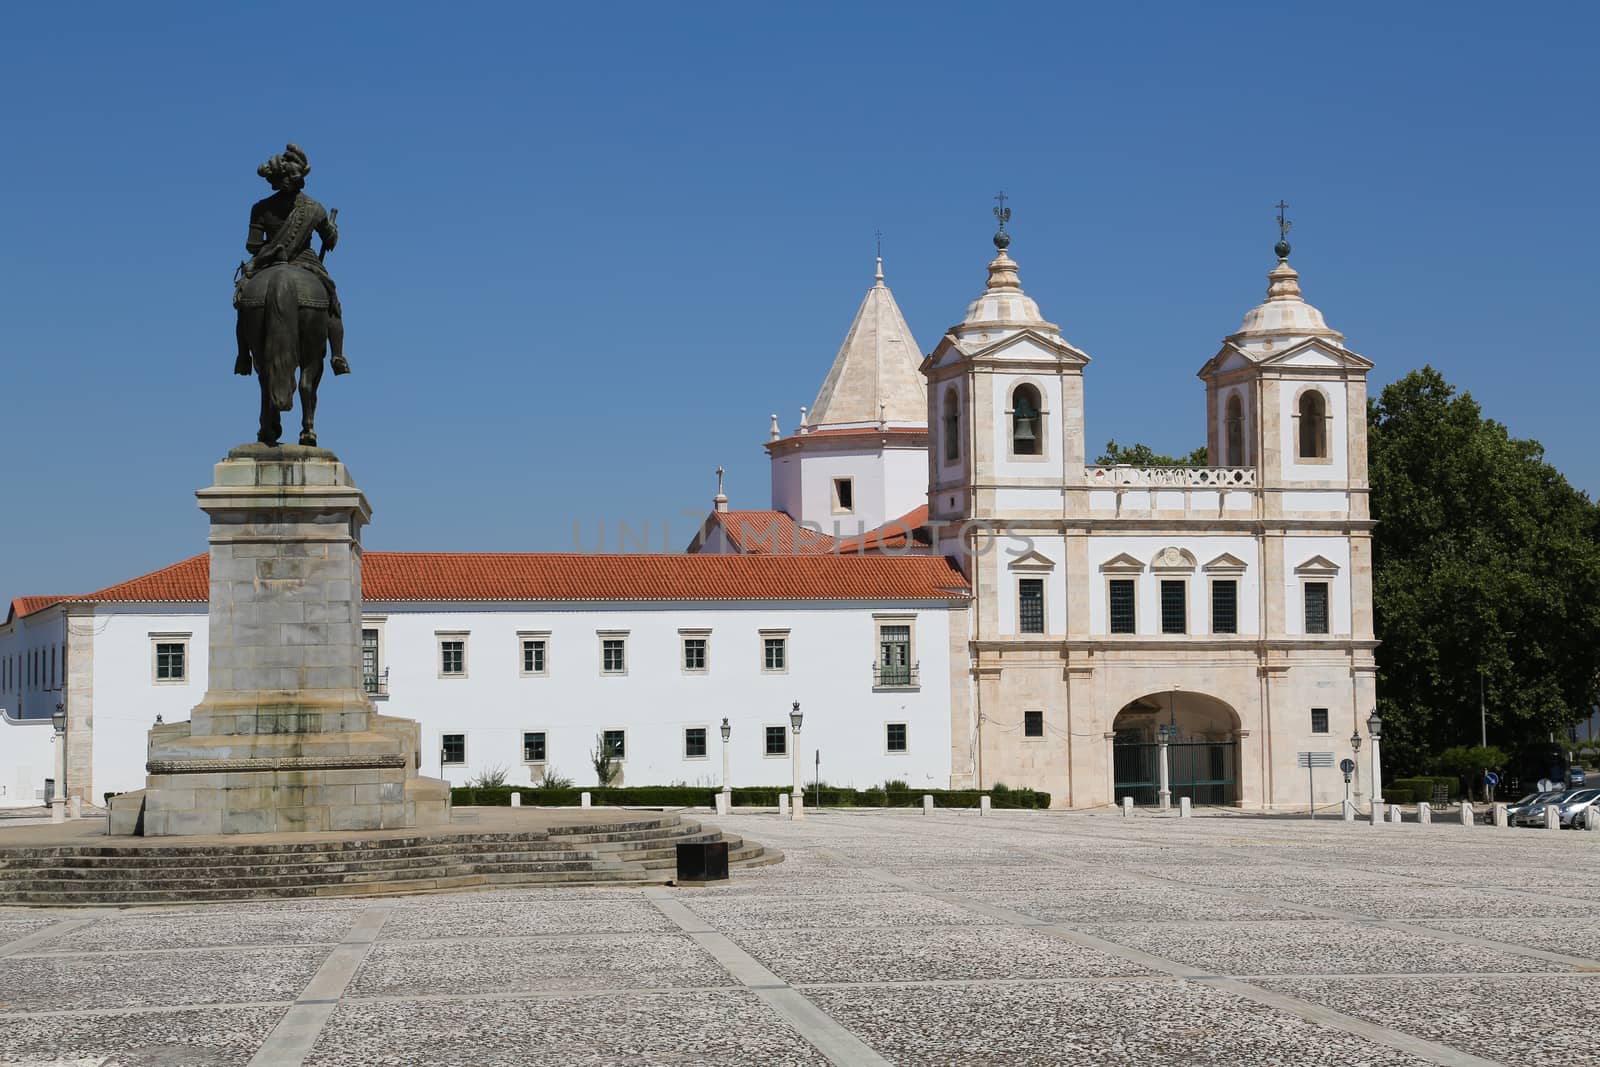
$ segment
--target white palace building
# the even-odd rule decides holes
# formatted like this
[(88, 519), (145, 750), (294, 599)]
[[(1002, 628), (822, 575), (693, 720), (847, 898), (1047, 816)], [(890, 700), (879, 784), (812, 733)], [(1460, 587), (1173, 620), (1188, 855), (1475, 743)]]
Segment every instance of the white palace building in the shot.
[[(864, 787), (899, 778), (916, 787), (1030, 786), (1051, 792), (1055, 807), (1096, 807), (1123, 795), (1154, 802), (1157, 733), (1169, 736), (1174, 796), (1255, 809), (1304, 807), (1309, 783), (1301, 753), (1349, 757), (1375, 700), (1366, 445), (1366, 361), (1305, 301), (1282, 243), (1265, 299), (1201, 366), (1210, 467), (1103, 467), (1086, 462), (1083, 404), (1091, 357), (1070, 343), (1023, 290), (1002, 229), (983, 293), (925, 355), (878, 271), (814, 403), (791, 434), (770, 425), (771, 509), (731, 510), (720, 486), (713, 510), (685, 554), (365, 553), (363, 642), (367, 690), (380, 710), (421, 721), (425, 773), (461, 784), (496, 766), (524, 785), (552, 772), (592, 785), (591, 751), (601, 737), (620, 753), (623, 784), (721, 784), (724, 719), (734, 786), (790, 783), (792, 748), (829, 783)], [(0, 806), (36, 805), (54, 785), (53, 712), (65, 711), (65, 793), (88, 802), (143, 785), (148, 727), (185, 718), (206, 691), (208, 556), (201, 554), (91, 594), (15, 598), (0, 633)], [(1314, 772), (1318, 803), (1338, 804), (1345, 785), (1337, 769)], [(798, 739), (788, 726), (793, 701), (806, 712)]]

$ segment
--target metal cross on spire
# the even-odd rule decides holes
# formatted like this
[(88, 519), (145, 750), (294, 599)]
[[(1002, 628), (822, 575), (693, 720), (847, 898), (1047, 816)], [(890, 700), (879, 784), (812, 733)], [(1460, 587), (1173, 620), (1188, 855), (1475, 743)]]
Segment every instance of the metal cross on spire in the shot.
[(1011, 210), (1005, 207), (1007, 196), (1002, 189), (994, 198), (998, 202), (998, 206), (993, 209), (995, 216), (999, 223), (1000, 228), (1003, 232), (1005, 227), (1011, 216)]
[(1278, 210), (1278, 224), (1280, 231), (1280, 239), (1286, 240), (1288, 234), (1292, 226), (1292, 222), (1288, 221), (1285, 216), (1285, 212), (1289, 205), (1281, 199), (1276, 206)]
[(874, 234), (876, 241), (876, 254), (881, 259), (883, 231), (876, 229)]

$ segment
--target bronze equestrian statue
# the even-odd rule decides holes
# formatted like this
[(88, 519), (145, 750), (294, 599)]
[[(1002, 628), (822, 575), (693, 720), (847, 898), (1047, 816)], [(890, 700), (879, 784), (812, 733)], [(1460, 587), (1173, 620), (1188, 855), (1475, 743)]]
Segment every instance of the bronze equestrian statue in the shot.
[[(274, 447), (282, 436), (281, 413), (291, 410), (298, 382), (302, 414), (301, 445), (316, 446), (314, 419), (325, 350), (330, 344), (334, 375), (347, 374), (350, 369), (344, 355), (342, 314), (335, 286), (324, 265), (324, 256), (337, 245), (336, 210), (330, 213), (302, 191), (310, 168), (305, 152), (291, 142), (283, 153), (262, 164), (256, 172), (272, 186), (275, 193), (252, 206), (245, 248), (252, 258), (241, 264), (234, 279), (238, 353), (234, 373), (248, 377), (254, 367), (262, 391), (258, 441)], [(321, 237), (321, 252), (310, 250), (313, 233)]]

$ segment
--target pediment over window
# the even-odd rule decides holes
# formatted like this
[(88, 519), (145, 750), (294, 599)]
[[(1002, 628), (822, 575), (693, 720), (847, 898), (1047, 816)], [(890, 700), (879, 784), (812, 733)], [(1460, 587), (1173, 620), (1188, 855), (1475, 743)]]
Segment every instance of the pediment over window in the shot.
[(1320, 555), (1315, 555), (1295, 567), (1294, 573), (1298, 575), (1318, 577), (1331, 577), (1337, 574), (1340, 568), (1337, 564)]
[(1205, 564), (1203, 568), (1207, 573), (1222, 574), (1240, 574), (1248, 567), (1246, 563), (1230, 553), (1223, 553)]
[(1012, 560), (1009, 565), (1010, 569), (1015, 570), (1046, 571), (1054, 569), (1056, 563), (1035, 550), (1031, 550)]
[(1134, 574), (1143, 572), (1145, 568), (1143, 562), (1126, 553), (1122, 553), (1102, 563), (1100, 567), (1102, 572), (1111, 573), (1125, 573)]
[(1158, 571), (1193, 571), (1197, 564), (1195, 556), (1187, 550), (1172, 546), (1161, 549), (1151, 563), (1151, 569)]

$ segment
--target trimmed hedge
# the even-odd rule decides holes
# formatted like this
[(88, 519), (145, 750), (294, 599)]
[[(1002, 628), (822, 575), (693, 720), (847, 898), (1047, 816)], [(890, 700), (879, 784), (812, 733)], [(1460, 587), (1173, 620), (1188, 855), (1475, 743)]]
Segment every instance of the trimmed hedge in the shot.
[(1414, 802), (1414, 795), (1411, 788), (1388, 785), (1384, 785), (1383, 790), (1383, 797), (1385, 802), (1391, 804), (1409, 804)]
[[(1409, 790), (1414, 802), (1419, 801), (1431, 801), (1438, 786), (1444, 786), (1448, 798), (1454, 799), (1459, 792), (1459, 782), (1454, 778), (1443, 776), (1418, 776), (1397, 779), (1392, 783), (1395, 788)], [(1385, 785), (1385, 793), (1390, 787)]]
[[(452, 804), (462, 806), (510, 806), (512, 793), (520, 794), (522, 804), (529, 806), (579, 806), (582, 792), (589, 792), (593, 805), (649, 807), (713, 807), (718, 788), (709, 787), (657, 786), (555, 789), (501, 786), (480, 788), (458, 787), (451, 789)], [(822, 807), (920, 807), (923, 795), (933, 795), (936, 808), (977, 808), (984, 791), (923, 789), (887, 792), (879, 788), (860, 790), (824, 786), (819, 798)], [(1050, 807), (1051, 794), (1027, 789), (1012, 789), (989, 793), (993, 809), (1042, 809)], [(734, 807), (776, 807), (779, 795), (791, 792), (786, 786), (736, 788), (731, 790)], [(805, 790), (807, 804), (817, 805), (817, 791), (813, 789)]]

